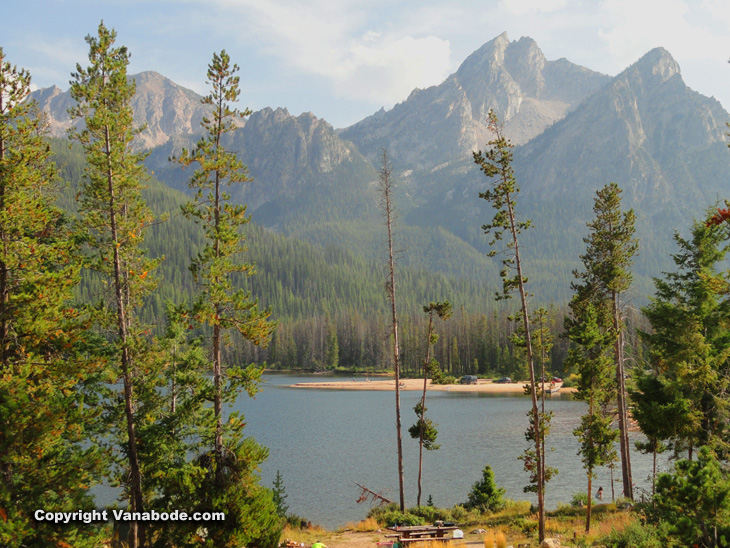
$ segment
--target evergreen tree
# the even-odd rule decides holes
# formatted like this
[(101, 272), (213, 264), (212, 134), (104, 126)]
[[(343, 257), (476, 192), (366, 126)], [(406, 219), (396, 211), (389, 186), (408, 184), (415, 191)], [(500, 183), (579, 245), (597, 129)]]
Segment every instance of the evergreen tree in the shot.
[[(199, 498), (199, 488), (206, 471), (199, 461), (189, 458), (204, 450), (204, 434), (210, 424), (210, 409), (205, 406), (211, 398), (212, 384), (209, 379), (201, 337), (191, 338), (189, 311), (183, 306), (174, 306), (168, 302), (165, 332), (161, 339), (150, 343), (156, 363), (156, 370), (162, 371), (164, 386), (146, 384), (141, 387), (147, 389), (139, 396), (144, 402), (143, 410), (148, 420), (138, 429), (145, 450), (140, 453), (141, 463), (146, 479), (145, 491), (149, 494), (148, 507), (157, 511), (170, 513), (189, 506)], [(150, 522), (150, 546), (164, 548), (171, 546), (199, 546), (198, 530), (192, 531), (188, 523), (175, 521)]]
[(248, 291), (236, 288), (236, 282), (241, 283), (255, 272), (253, 266), (239, 259), (244, 250), (242, 228), (251, 219), (246, 214), (246, 205), (233, 205), (224, 187), (251, 181), (245, 165), (223, 145), (223, 137), (236, 128), (235, 120), (250, 114), (250, 110), (240, 111), (232, 107), (240, 95), (237, 65), (231, 64), (229, 55), (224, 50), (214, 55), (206, 73), (212, 92), (201, 101), (210, 108), (210, 113), (201, 124), (208, 134), (199, 140), (192, 151), (183, 150), (177, 161), (184, 166), (199, 165), (188, 183), (195, 192), (194, 199), (183, 207), (184, 214), (203, 226), (206, 237), (206, 245), (192, 262), (191, 269), (200, 292), (193, 309), (194, 319), (211, 330), (210, 356), (213, 375), (213, 424), (207, 438), (213, 451), (200, 456), (199, 462), (209, 471), (200, 487), (198, 505), (202, 508), (226, 509), (227, 514), (225, 523), (209, 523), (208, 530), (211, 541), (218, 545), (250, 544), (273, 545), (278, 541), (279, 521), (270, 491), (258, 485), (257, 468), (267, 455), (267, 451), (250, 438), (243, 437), (244, 420), (240, 415), (234, 413), (223, 423), (223, 404), (233, 402), (244, 388), (251, 396), (256, 392), (262, 369), (253, 365), (242, 367), (224, 363), (223, 350), (230, 340), (229, 331), (256, 345), (267, 345), (275, 325), (268, 320), (269, 312), (260, 310)]
[[(488, 117), (489, 128), (494, 134), (494, 139), (488, 143), (490, 149), (473, 153), (474, 160), (486, 176), (494, 180), (487, 191), (478, 195), (489, 202), (496, 212), (491, 222), (482, 226), (485, 233), (493, 235), (490, 246), (503, 239), (506, 231), (508, 238), (507, 248), (509, 256), (502, 260), (503, 268), (501, 272), (503, 283), (503, 291), (497, 294), (497, 300), (509, 298), (514, 291), (518, 292), (520, 299), (520, 318), (522, 335), (517, 337), (516, 342), (525, 349), (532, 403), (528, 432), (543, 432), (538, 405), (534, 366), (530, 319), (527, 304), (526, 276), (524, 274), (518, 236), (532, 225), (530, 221), (519, 221), (515, 207), (519, 190), (512, 165), (513, 154), (511, 150), (513, 145), (504, 137), (502, 127), (494, 112), (490, 110)], [(543, 457), (540, 435), (534, 435), (535, 455), (533, 469), (536, 473), (535, 483), (538, 501), (538, 534), (540, 543), (545, 539), (545, 479), (543, 475)], [(497, 251), (493, 249), (489, 252), (490, 257), (496, 255)]]
[(482, 474), (482, 479), (473, 485), (467, 501), (464, 505), (465, 508), (474, 509), (484, 512), (495, 512), (501, 510), (504, 506), (503, 497), (506, 489), (498, 487), (494, 479), (494, 474), (490, 466), (486, 464)]
[[(542, 451), (542, 458), (539, 462), (541, 476), (546, 484), (557, 473), (557, 469), (546, 465), (546, 440), (549, 433), (553, 412), (545, 409), (545, 399), (546, 394), (545, 385), (549, 376), (546, 371), (546, 365), (549, 353), (553, 345), (553, 340), (550, 330), (547, 310), (541, 307), (534, 312), (533, 335), (533, 348), (540, 366), (540, 381), (536, 385), (540, 401), (539, 418), (538, 422), (531, 417), (531, 425), (539, 424), (541, 430), (537, 431), (531, 426), (526, 433), (526, 440), (533, 443), (537, 440), (540, 444)], [(519, 458), (523, 460), (525, 467), (530, 473), (530, 485), (524, 487), (524, 492), (536, 492), (538, 473), (537, 467), (538, 463), (534, 450), (529, 446)], [(525, 389), (529, 394), (529, 386)]]
[(637, 450), (652, 454), (653, 463), (652, 470), (652, 497), (655, 492), (657, 455), (665, 451), (667, 447), (663, 442), (671, 438), (675, 430), (675, 426), (685, 413), (684, 402), (680, 399), (674, 398), (666, 385), (666, 380), (652, 373), (648, 374), (641, 372), (636, 376), (635, 381), (636, 388), (629, 393), (633, 405), (632, 414), (646, 438), (635, 443)]
[(609, 408), (615, 392), (613, 381), (612, 356), (612, 341), (611, 334), (606, 332), (593, 303), (584, 299), (584, 286), (580, 286), (570, 304), (572, 317), (566, 318), (566, 328), (567, 334), (573, 344), (568, 357), (568, 365), (578, 371), (579, 375), (577, 398), (585, 401), (588, 405), (587, 413), (582, 416), (580, 426), (573, 431), (580, 441), (580, 453), (586, 471), (588, 484), (587, 489), (588, 496), (586, 516), (586, 532), (590, 531), (592, 508), (592, 481), (597, 467), (611, 463), (616, 457), (614, 443), (618, 434), (612, 427), (612, 418)]
[[(147, 366), (147, 327), (140, 323), (137, 314), (143, 298), (154, 286), (153, 277), (148, 275), (157, 265), (147, 258), (141, 246), (145, 230), (154, 220), (141, 195), (142, 186), (147, 177), (142, 161), (144, 156), (131, 152), (132, 141), (140, 130), (134, 127), (131, 100), (135, 92), (134, 82), (127, 78), (128, 50), (125, 46), (115, 47), (116, 31), (105, 28), (103, 22), (99, 25), (97, 36), (86, 36), (90, 48), (88, 69), (78, 65), (71, 84), (71, 95), (78, 105), (69, 110), (74, 118), (84, 118), (84, 129), (72, 134), (84, 147), (88, 167), (85, 173), (80, 209), (90, 251), (86, 266), (99, 275), (109, 291), (96, 309), (95, 320), (108, 338), (110, 345), (105, 351), (109, 357), (109, 382), (113, 385), (121, 380), (121, 408), (116, 405), (117, 398), (111, 395), (104, 400), (111, 406), (110, 415), (113, 419), (119, 414), (123, 427), (115, 422), (112, 426), (123, 449), (124, 461), (119, 477), (129, 498), (131, 512), (143, 512), (145, 507), (140, 463), (138, 425), (139, 398), (136, 392), (139, 384), (155, 382), (156, 377)], [(129, 543), (131, 548), (146, 545), (145, 523), (132, 521), (130, 525)]]
[(426, 408), (425, 404), (427, 388), (427, 380), (430, 373), (438, 368), (438, 364), (431, 356), (431, 349), (438, 340), (438, 335), (434, 329), (433, 323), (434, 315), (443, 320), (448, 319), (452, 314), (450, 302), (432, 302), (422, 308), (428, 317), (426, 356), (422, 364), (423, 384), (423, 391), (421, 401), (413, 408), (418, 418), (418, 422), (409, 429), (410, 437), (419, 439), (419, 461), (417, 507), (421, 505), (421, 490), (423, 449), (435, 450), (440, 447), (435, 443), (438, 434), (435, 424), (429, 419), (425, 417)]
[[(588, 224), (589, 236), (583, 240), (588, 246), (581, 258), (585, 270), (573, 272), (576, 279), (571, 285), (575, 293), (569, 305), (571, 313), (565, 320), (567, 336), (573, 344), (568, 357), (568, 366), (576, 369), (580, 375), (579, 397), (588, 403), (588, 411), (575, 433), (581, 441), (581, 453), (588, 477), (588, 494), (592, 492), (591, 483), (596, 467), (612, 462), (614, 437), (609, 429), (612, 419), (607, 410), (610, 400), (616, 395), (624, 490), (624, 496), (632, 498), (632, 491), (627, 426), (623, 361), (623, 322), (621, 317), (620, 296), (631, 284), (631, 275), (628, 269), (637, 250), (637, 243), (634, 237), (634, 211), (621, 212), (621, 191), (614, 182), (597, 191), (593, 209), (596, 217)], [(585, 530), (590, 530), (591, 501), (589, 496)]]
[(77, 310), (72, 306), (72, 291), (80, 279), (77, 244), (61, 211), (54, 206), (56, 171), (50, 159), (50, 147), (44, 135), (45, 126), (35, 103), (27, 100), (30, 93), (30, 74), (11, 65), (0, 47), (0, 544), (9, 547), (34, 546), (96, 546), (101, 540), (87, 526), (66, 527), (35, 518), (35, 511), (62, 512), (93, 509), (93, 500), (86, 495), (88, 487), (99, 480), (100, 460), (97, 447), (81, 446), (97, 414), (85, 396), (94, 363), (84, 357), (86, 340)]
[[(581, 256), (585, 271), (574, 273), (580, 284), (572, 285), (582, 308), (590, 303), (593, 307), (599, 329), (608, 336), (613, 349), (613, 355), (623, 487), (623, 495), (628, 498), (633, 498), (633, 482), (631, 472), (624, 362), (624, 337), (625, 326), (621, 301), (622, 295), (631, 285), (632, 275), (629, 269), (638, 250), (638, 242), (635, 238), (635, 216), (633, 210), (621, 212), (621, 191), (617, 184), (610, 183), (597, 191), (593, 209), (596, 217), (588, 225), (591, 234), (584, 240), (587, 245), (586, 253)], [(580, 321), (580, 314), (576, 308), (571, 306), (577, 320)]]
[(654, 510), (648, 514), (651, 521), (663, 520), (672, 536), (677, 537), (678, 543), (669, 545), (713, 547), (727, 546), (727, 539), (730, 534), (730, 480), (725, 464), (707, 446), (699, 449), (698, 460), (682, 460), (676, 463), (672, 474), (661, 474), (657, 480), (657, 492), (654, 498)]
[(336, 369), (339, 364), (339, 347), (336, 327), (328, 318), (327, 325), (325, 356), (325, 367), (328, 369)]
[(272, 493), (275, 506), (276, 504), (277, 513), (280, 518), (286, 518), (288, 507), (285, 502), (287, 496), (282, 478), (279, 470), (278, 469), (273, 485)]
[(730, 417), (730, 403), (728, 399), (730, 364), (730, 304), (726, 296), (730, 287), (727, 273), (719, 268), (727, 253), (727, 225), (717, 226), (710, 223), (694, 221), (689, 239), (674, 235), (680, 250), (672, 256), (678, 272), (665, 273), (664, 279), (655, 279), (656, 293), (650, 304), (642, 310), (651, 323), (652, 332), (642, 334), (649, 345), (652, 370), (659, 384), (652, 400), (648, 400), (646, 392), (638, 401), (655, 407), (657, 416), (652, 415), (651, 422), (665, 420), (666, 406), (672, 410), (671, 432), (662, 429), (656, 434), (673, 442), (675, 451), (686, 450), (690, 460), (696, 447), (707, 445), (725, 455), (728, 449), (727, 421)]

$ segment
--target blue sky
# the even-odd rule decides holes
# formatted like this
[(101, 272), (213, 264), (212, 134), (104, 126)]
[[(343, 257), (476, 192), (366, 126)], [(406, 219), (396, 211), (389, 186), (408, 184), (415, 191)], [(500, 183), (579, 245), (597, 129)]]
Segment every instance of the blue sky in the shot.
[(730, 106), (730, 3), (725, 0), (462, 0), (456, 2), (424, 0), (151, 0), (29, 0), (8, 2), (0, 19), (0, 45), (10, 61), (31, 71), (35, 87), (57, 85), (65, 90), (77, 62), (85, 64), (87, 52), (84, 36), (95, 32), (100, 20), (117, 30), (119, 43), (127, 45), (132, 53), (130, 73), (152, 69), (187, 87), (206, 93), (205, 72), (213, 52), (225, 48), (241, 69), (242, 105), (256, 110), (265, 107), (286, 107), (294, 114), (309, 111), (338, 127), (345, 127), (383, 107), (387, 109), (406, 98), (413, 88), (439, 84), (474, 50), (506, 30), (511, 41), (527, 35), (535, 39), (548, 59), (565, 58), (594, 70), (614, 76), (655, 46), (665, 47), (680, 64), (685, 82), (697, 91), (720, 100), (726, 108)]

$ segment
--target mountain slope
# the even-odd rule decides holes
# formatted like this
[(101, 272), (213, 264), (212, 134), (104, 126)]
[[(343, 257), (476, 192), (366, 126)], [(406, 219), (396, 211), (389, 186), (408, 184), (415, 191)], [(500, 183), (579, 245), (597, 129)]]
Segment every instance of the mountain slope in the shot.
[[(136, 83), (136, 93), (131, 102), (134, 114), (134, 122), (138, 127), (147, 126), (135, 139), (135, 149), (140, 150), (150, 148), (165, 143), (174, 135), (197, 132), (206, 109), (200, 103), (201, 96), (194, 92), (176, 84), (171, 80), (155, 72), (149, 71), (130, 76)], [(79, 126), (80, 120), (72, 121), (67, 111), (74, 103), (69, 92), (54, 86), (32, 92), (30, 98), (38, 102), (40, 108), (48, 117), (50, 135), (54, 137), (65, 137), (69, 128)]]
[(492, 108), (505, 123), (505, 132), (516, 144), (529, 141), (608, 81), (609, 77), (596, 73), (565, 60), (547, 61), (534, 40), (525, 37), (511, 43), (504, 32), (470, 55), (455, 72), (441, 84), (424, 90), (414, 90), (407, 100), (387, 112), (383, 110), (342, 131), (341, 136), (354, 142), (367, 157), (374, 158), (383, 147), (388, 149), (396, 166), (405, 170), (423, 170), (464, 157), (490, 139), (485, 117)]
[[(650, 277), (669, 267), (672, 231), (684, 228), (718, 198), (725, 198), (730, 157), (724, 142), (725, 124), (730, 118), (719, 103), (687, 88), (676, 63), (665, 49), (655, 49), (613, 79), (563, 60), (547, 61), (531, 38), (510, 42), (504, 33), (469, 56), (456, 73), (439, 86), (413, 92), (410, 98), (388, 112), (382, 111), (341, 132), (309, 112), (295, 117), (285, 109), (264, 109), (251, 115), (226, 143), (248, 166), (255, 181), (234, 192), (234, 200), (247, 203), (257, 223), (322, 247), (336, 244), (370, 260), (379, 260), (384, 248), (377, 189), (378, 147), (387, 144), (397, 177), (400, 244), (403, 263), (416, 268), (488, 280), (491, 287), (498, 288), (498, 260), (483, 256), (488, 243), (480, 228), (493, 214), (478, 195), (488, 184), (467, 153), (474, 148), (483, 148), (490, 138), (482, 121), (489, 108), (495, 108), (520, 145), (515, 150), (515, 168), (522, 191), (519, 212), (535, 221), (536, 229), (525, 234), (524, 244), (534, 290), (544, 301), (568, 298), (572, 269), (577, 267), (596, 189), (613, 180), (624, 189), (624, 207), (635, 207), (641, 246), (636, 268), (640, 294), (651, 291)], [(148, 142), (166, 141), (152, 150), (146, 164), (169, 186), (186, 192), (189, 173), (167, 159), (195, 142), (202, 113), (196, 95), (155, 74), (139, 75), (135, 111), (140, 121), (149, 121)], [(59, 129), (70, 98), (57, 89), (36, 91), (35, 97), (52, 112), (52, 121)]]
[[(676, 61), (664, 49), (654, 49), (582, 103), (576, 109), (533, 140), (515, 149), (514, 165), (522, 193), (519, 210), (525, 216), (533, 219), (536, 229), (525, 234), (526, 256), (534, 260), (532, 280), (539, 286), (545, 271), (569, 281), (570, 270), (578, 266), (578, 255), (585, 249), (582, 239), (586, 232), (586, 223), (593, 218), (592, 205), (596, 190), (612, 180), (624, 190), (623, 206), (636, 210), (640, 253), (635, 265), (641, 293), (651, 292), (650, 278), (671, 267), (669, 258), (674, 230), (683, 230), (719, 198), (726, 197), (730, 162), (724, 134), (730, 116), (717, 101), (692, 91), (683, 81)], [(488, 219), (491, 214), (476, 196), (486, 188), (487, 180), (468, 161), (439, 175), (422, 182), (428, 202), (410, 214), (422, 218), (434, 217), (434, 211), (441, 211), (446, 228), (478, 247), (486, 238), (474, 236), (473, 226)], [(441, 182), (445, 179), (451, 181), (450, 190), (444, 193)], [(567, 296), (567, 284), (561, 297)]]

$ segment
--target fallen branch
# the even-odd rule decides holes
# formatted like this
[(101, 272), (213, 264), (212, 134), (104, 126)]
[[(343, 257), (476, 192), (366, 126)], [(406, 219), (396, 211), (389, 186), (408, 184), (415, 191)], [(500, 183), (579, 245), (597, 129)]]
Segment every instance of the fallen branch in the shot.
[(361, 489), (361, 493), (356, 501), (358, 504), (366, 501), (370, 499), (373, 503), (377, 502), (380, 506), (388, 504), (392, 504), (393, 502), (380, 494), (375, 492), (368, 488), (356, 482), (354, 483)]

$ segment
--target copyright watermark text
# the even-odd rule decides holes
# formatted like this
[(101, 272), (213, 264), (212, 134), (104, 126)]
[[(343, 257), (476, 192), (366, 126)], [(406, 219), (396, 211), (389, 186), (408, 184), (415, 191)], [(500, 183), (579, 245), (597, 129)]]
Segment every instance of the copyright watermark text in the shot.
[(143, 512), (130, 512), (126, 510), (101, 510), (66, 512), (54, 512), (37, 509), (34, 515), (36, 521), (41, 521), (65, 524), (72, 522), (82, 522), (86, 524), (99, 521), (107, 521), (111, 518), (115, 521), (123, 521), (127, 522), (134, 521), (150, 522), (165, 521), (225, 521), (225, 512), (188, 512), (176, 510), (171, 512), (158, 512), (154, 510)]

